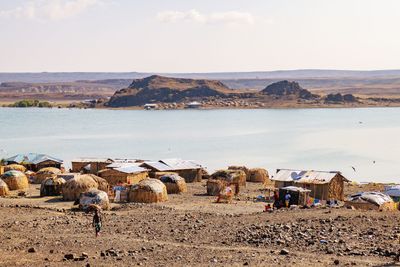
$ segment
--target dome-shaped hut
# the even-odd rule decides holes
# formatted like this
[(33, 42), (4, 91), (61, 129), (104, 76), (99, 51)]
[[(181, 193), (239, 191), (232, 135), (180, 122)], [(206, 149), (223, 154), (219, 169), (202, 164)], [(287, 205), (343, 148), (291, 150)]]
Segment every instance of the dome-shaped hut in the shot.
[(250, 182), (261, 183), (266, 183), (269, 181), (269, 177), (268, 173), (265, 169), (259, 168), (253, 168), (249, 170), (249, 180)]
[(245, 166), (230, 166), (229, 165), (228, 170), (240, 170), (244, 172), (246, 176), (246, 181), (250, 181), (250, 169)]
[(48, 196), (57, 196), (62, 195), (62, 187), (66, 182), (63, 178), (55, 176), (56, 177), (51, 177), (47, 178), (41, 183), (40, 194), (41, 197)]
[(213, 196), (217, 196), (226, 188), (227, 184), (225, 181), (221, 180), (212, 179), (208, 179), (206, 185), (207, 191), (207, 195)]
[(22, 165), (18, 164), (11, 164), (4, 166), (4, 170), (5, 172), (9, 171), (14, 170), (22, 172), (25, 172), (26, 171), (26, 167)]
[(98, 185), (97, 189), (107, 192), (109, 191), (109, 183), (104, 179), (100, 177), (93, 174), (86, 174), (89, 176), (94, 180), (96, 181)]
[(164, 183), (167, 189), (167, 193), (170, 194), (177, 194), (185, 192), (187, 192), (187, 186), (184, 178), (183, 178), (176, 174), (167, 174), (160, 177), (160, 181)]
[(62, 172), (61, 171), (61, 170), (57, 168), (53, 167), (47, 167), (39, 170), (34, 177), (34, 183), (40, 184), (45, 180), (48, 178), (55, 177)]
[(91, 189), (100, 189), (104, 188), (108, 189), (108, 184), (105, 180), (94, 175), (84, 174), (81, 175), (77, 175), (73, 178), (67, 181), (62, 187), (62, 194), (64, 200), (74, 201), (79, 199), (81, 193), (87, 192)]
[(166, 187), (160, 180), (149, 178), (142, 181), (135, 185), (131, 186), (128, 195), (128, 201), (131, 202), (148, 203), (163, 202), (168, 200), (167, 190)]
[(10, 190), (19, 190), (26, 189), (30, 186), (29, 185), (28, 179), (25, 174), (20, 171), (12, 170), (4, 173), (1, 178), (8, 186)]
[(218, 170), (211, 175), (211, 179), (220, 180), (222, 180), (229, 184), (237, 184), (240, 186), (246, 186), (246, 173), (242, 170)]
[(95, 205), (100, 207), (105, 210), (107, 210), (110, 208), (110, 204), (108, 196), (106, 192), (96, 189), (90, 189), (89, 191), (82, 193), (81, 194), (79, 200), (79, 208), (83, 210), (87, 210), (91, 205)]
[(0, 196), (5, 196), (9, 194), (9, 190), (8, 186), (4, 181), (0, 179)]

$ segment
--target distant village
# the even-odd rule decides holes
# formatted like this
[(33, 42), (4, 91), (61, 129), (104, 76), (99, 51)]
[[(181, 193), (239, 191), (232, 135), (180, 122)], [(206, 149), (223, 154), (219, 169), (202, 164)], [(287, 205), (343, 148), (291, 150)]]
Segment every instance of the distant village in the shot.
[(64, 169), (64, 161), (49, 155), (32, 153), (16, 155), (2, 160), (0, 168), (0, 197), (26, 197), (26, 190), (35, 184), (40, 185), (40, 197), (61, 197), (61, 201), (73, 201), (81, 210), (100, 209), (110, 209), (110, 203), (154, 203), (168, 201), (169, 194), (185, 194), (191, 183), (204, 183), (204, 195), (215, 196), (215, 202), (230, 203), (241, 194), (241, 190), (249, 183), (257, 184), (261, 193), (251, 201), (265, 203), (265, 212), (283, 208), (308, 208), (325, 206), (367, 210), (398, 210), (398, 203), (400, 199), (400, 186), (387, 186), (383, 192), (376, 191), (360, 192), (348, 196), (344, 194), (345, 186), (352, 183), (338, 171), (295, 170), (289, 169), (278, 169), (272, 177), (267, 170), (262, 168), (248, 168), (244, 166), (230, 166), (225, 169), (218, 170), (211, 174), (207, 172), (206, 166), (192, 160), (178, 159), (145, 160), (137, 159), (97, 158), (80, 158), (72, 160), (70, 170)]

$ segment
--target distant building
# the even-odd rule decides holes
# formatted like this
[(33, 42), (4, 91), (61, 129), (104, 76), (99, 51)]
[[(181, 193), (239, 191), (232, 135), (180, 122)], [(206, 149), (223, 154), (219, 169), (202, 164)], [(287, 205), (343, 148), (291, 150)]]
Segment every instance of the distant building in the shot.
[(116, 185), (120, 182), (126, 184), (136, 184), (145, 179), (148, 178), (148, 170), (144, 168), (138, 166), (138, 164), (132, 163), (126, 163), (122, 166), (113, 167), (109, 167), (116, 164), (112, 163), (112, 164), (107, 166), (107, 168), (102, 170), (98, 172), (98, 175), (106, 180), (111, 185)]
[(3, 160), (6, 165), (11, 164), (19, 164), (25, 166), (28, 170), (36, 172), (37, 171), (43, 168), (48, 167), (53, 167), (61, 169), (63, 162), (63, 160), (44, 154), (33, 153), (30, 153), (26, 154), (19, 154), (9, 158)]
[(161, 172), (173, 172), (184, 178), (186, 182), (196, 182), (201, 181), (202, 177), (202, 166), (199, 164), (191, 160), (173, 159), (164, 159), (157, 161), (144, 161), (140, 166), (150, 170), (149, 176), (154, 178), (156, 177), (156, 173)]
[(340, 172), (336, 171), (316, 171), (312, 170), (308, 171), (302, 170), (278, 169), (276, 174), (272, 179), (275, 183), (275, 187), (280, 188), (290, 186), (295, 186), (300, 187), (311, 190), (310, 195), (311, 197), (322, 200), (344, 200), (344, 182), (348, 181)]
[(80, 172), (87, 173), (96, 174), (101, 170), (105, 169), (107, 165), (108, 165), (114, 162), (114, 160), (107, 158), (78, 158), (80, 159), (76, 159), (72, 160), (72, 168), (71, 172), (80, 173)]
[(158, 105), (156, 104), (145, 104), (144, 107), (145, 110), (154, 110), (158, 108)]
[(196, 101), (195, 101), (188, 103), (186, 106), (186, 108), (195, 109), (201, 108), (202, 106), (202, 104)]

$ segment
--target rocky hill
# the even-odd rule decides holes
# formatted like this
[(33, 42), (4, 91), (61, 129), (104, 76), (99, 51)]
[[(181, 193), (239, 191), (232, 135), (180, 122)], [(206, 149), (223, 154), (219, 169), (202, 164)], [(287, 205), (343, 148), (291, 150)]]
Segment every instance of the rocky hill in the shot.
[(277, 98), (288, 96), (292, 96), (303, 99), (309, 99), (318, 98), (318, 95), (314, 95), (309, 91), (303, 88), (296, 82), (292, 82), (285, 80), (284, 81), (280, 81), (269, 85), (264, 89), (260, 92), (263, 94), (274, 96), (279, 97)]
[(211, 97), (226, 97), (233, 91), (219, 81), (209, 80), (198, 80), (192, 79), (172, 78), (155, 75), (140, 79), (135, 79), (128, 88), (117, 91), (111, 98), (107, 104), (109, 107), (122, 107), (143, 105), (147, 103), (153, 103), (160, 102), (164, 103), (179, 102), (187, 100), (201, 99)]

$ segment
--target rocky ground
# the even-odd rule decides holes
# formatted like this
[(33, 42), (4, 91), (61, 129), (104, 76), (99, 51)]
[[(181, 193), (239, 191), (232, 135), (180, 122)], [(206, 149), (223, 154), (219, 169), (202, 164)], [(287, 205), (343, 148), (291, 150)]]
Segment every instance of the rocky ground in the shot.
[(271, 213), (262, 212), (264, 204), (252, 202), (253, 197), (261, 193), (259, 184), (250, 184), (232, 204), (214, 204), (215, 197), (204, 196), (205, 189), (202, 183), (189, 184), (189, 192), (182, 195), (170, 195), (169, 202), (158, 204), (114, 204), (111, 211), (104, 212), (104, 226), (100, 237), (95, 238), (91, 224), (92, 216), (73, 209), (73, 202), (63, 202), (56, 198), (37, 198), (37, 186), (32, 186), (28, 196), (23, 198), (0, 198), (0, 266), (130, 266), (134, 265), (161, 266), (241, 266), (245, 265), (254, 266), (388, 266), (397, 262), (400, 228), (398, 222), (400, 217), (398, 212), (359, 211), (343, 208), (327, 209), (329, 208), (283, 210)]

